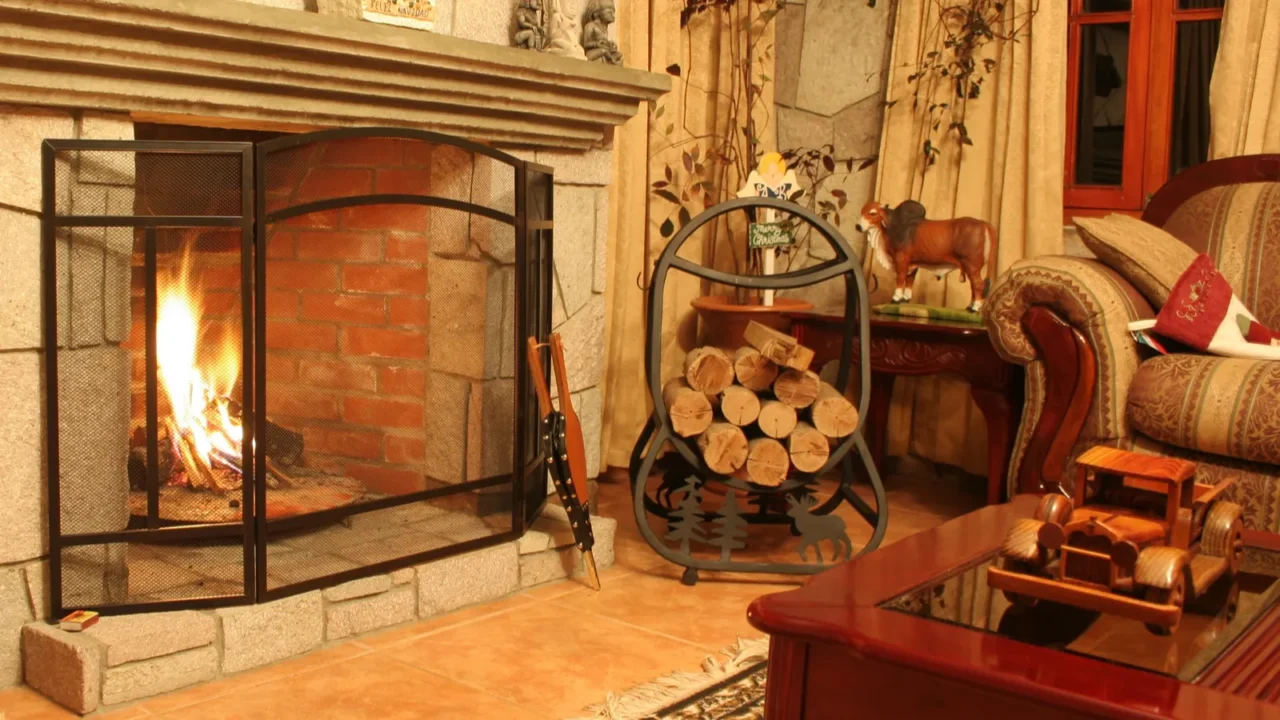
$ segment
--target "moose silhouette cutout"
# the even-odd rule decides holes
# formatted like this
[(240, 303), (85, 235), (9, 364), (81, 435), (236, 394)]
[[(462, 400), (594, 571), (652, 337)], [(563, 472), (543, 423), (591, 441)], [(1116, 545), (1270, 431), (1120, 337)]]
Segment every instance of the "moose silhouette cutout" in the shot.
[(793, 519), (795, 526), (801, 537), (799, 554), (802, 561), (808, 562), (807, 549), (813, 547), (818, 564), (824, 563), (820, 545), (822, 539), (831, 541), (833, 554), (832, 562), (851, 559), (852, 555), (852, 544), (847, 534), (845, 521), (837, 515), (814, 515), (809, 511), (818, 502), (810, 495), (799, 499), (791, 495), (788, 499), (789, 508), (787, 515)]

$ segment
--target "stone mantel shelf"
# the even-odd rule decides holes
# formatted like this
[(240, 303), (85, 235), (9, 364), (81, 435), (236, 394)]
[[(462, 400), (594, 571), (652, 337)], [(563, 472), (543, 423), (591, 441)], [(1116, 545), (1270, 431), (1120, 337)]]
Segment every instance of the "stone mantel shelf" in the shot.
[(640, 102), (656, 99), (670, 89), (670, 79), (663, 75), (340, 17), (260, 6), (231, 0), (0, 0), (0, 102), (131, 112), (136, 119), (283, 130), (359, 125), (420, 127), (506, 146), (589, 148), (601, 145), (610, 129), (636, 114)]

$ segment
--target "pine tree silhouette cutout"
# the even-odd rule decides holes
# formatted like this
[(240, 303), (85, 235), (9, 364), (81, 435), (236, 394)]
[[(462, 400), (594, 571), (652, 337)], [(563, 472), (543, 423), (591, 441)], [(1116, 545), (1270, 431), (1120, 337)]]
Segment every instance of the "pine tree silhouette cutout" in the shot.
[(721, 549), (721, 561), (729, 561), (732, 550), (738, 550), (746, 548), (743, 540), (747, 535), (746, 528), (748, 523), (742, 516), (736, 493), (730, 491), (726, 493), (725, 499), (718, 511), (719, 516), (714, 521), (716, 536), (708, 543)]
[(684, 496), (680, 504), (672, 514), (668, 521), (669, 530), (664, 539), (679, 543), (680, 552), (689, 555), (691, 541), (705, 543), (706, 539), (701, 528), (701, 510), (700, 499), (696, 492), (696, 482), (694, 478), (689, 478), (683, 488)]

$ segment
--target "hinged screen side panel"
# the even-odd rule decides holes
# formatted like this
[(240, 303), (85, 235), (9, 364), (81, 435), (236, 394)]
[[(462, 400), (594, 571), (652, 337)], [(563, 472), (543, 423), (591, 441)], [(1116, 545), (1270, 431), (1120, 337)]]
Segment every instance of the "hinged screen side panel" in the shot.
[[(554, 178), (549, 168), (530, 166), (527, 171), (527, 195), (528, 218), (524, 248), (525, 281), (524, 304), (521, 322), (521, 338), (536, 337), (541, 344), (546, 342), (552, 330), (553, 238)], [(524, 521), (527, 527), (540, 515), (550, 491), (545, 457), (538, 436), (540, 415), (535, 389), (527, 376), (521, 401), (525, 415), (534, 420), (525, 427), (522, 464), (525, 474), (523, 492)], [(550, 352), (544, 349), (542, 355), (545, 380), (552, 388)]]
[(44, 155), (45, 216), (43, 220), (48, 473), (52, 610), (56, 614), (79, 607), (111, 612), (240, 604), (249, 598), (251, 534), (243, 510), (249, 497), (242, 412), (247, 394), (248, 327), (242, 304), (251, 233), (251, 193), (246, 183), (251, 151), (245, 143), (175, 143), (119, 141), (48, 141)]
[(258, 400), (265, 442), (259, 445), (264, 575), (259, 590), (269, 599), (507, 541), (517, 532), (512, 523), (517, 423), (516, 376), (522, 366), (514, 340), (518, 299), (516, 176), (520, 161), (466, 141), (409, 130), (345, 129), (287, 137), (258, 145), (259, 192), (267, 211), (260, 217), (259, 301), (265, 382)]

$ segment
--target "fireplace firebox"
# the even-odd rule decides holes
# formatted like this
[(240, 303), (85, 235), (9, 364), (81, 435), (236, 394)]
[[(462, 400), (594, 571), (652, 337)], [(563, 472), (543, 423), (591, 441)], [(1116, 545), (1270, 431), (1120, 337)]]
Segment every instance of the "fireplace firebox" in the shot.
[(55, 615), (79, 608), (115, 613), (233, 605), (265, 601), (512, 540), (523, 534), (546, 500), (545, 463), (538, 453), (536, 404), (521, 347), (529, 335), (545, 338), (551, 327), (553, 170), (471, 142), (413, 129), (355, 128), (285, 136), (259, 142), (48, 140), (43, 146), (43, 246), (50, 594)]

